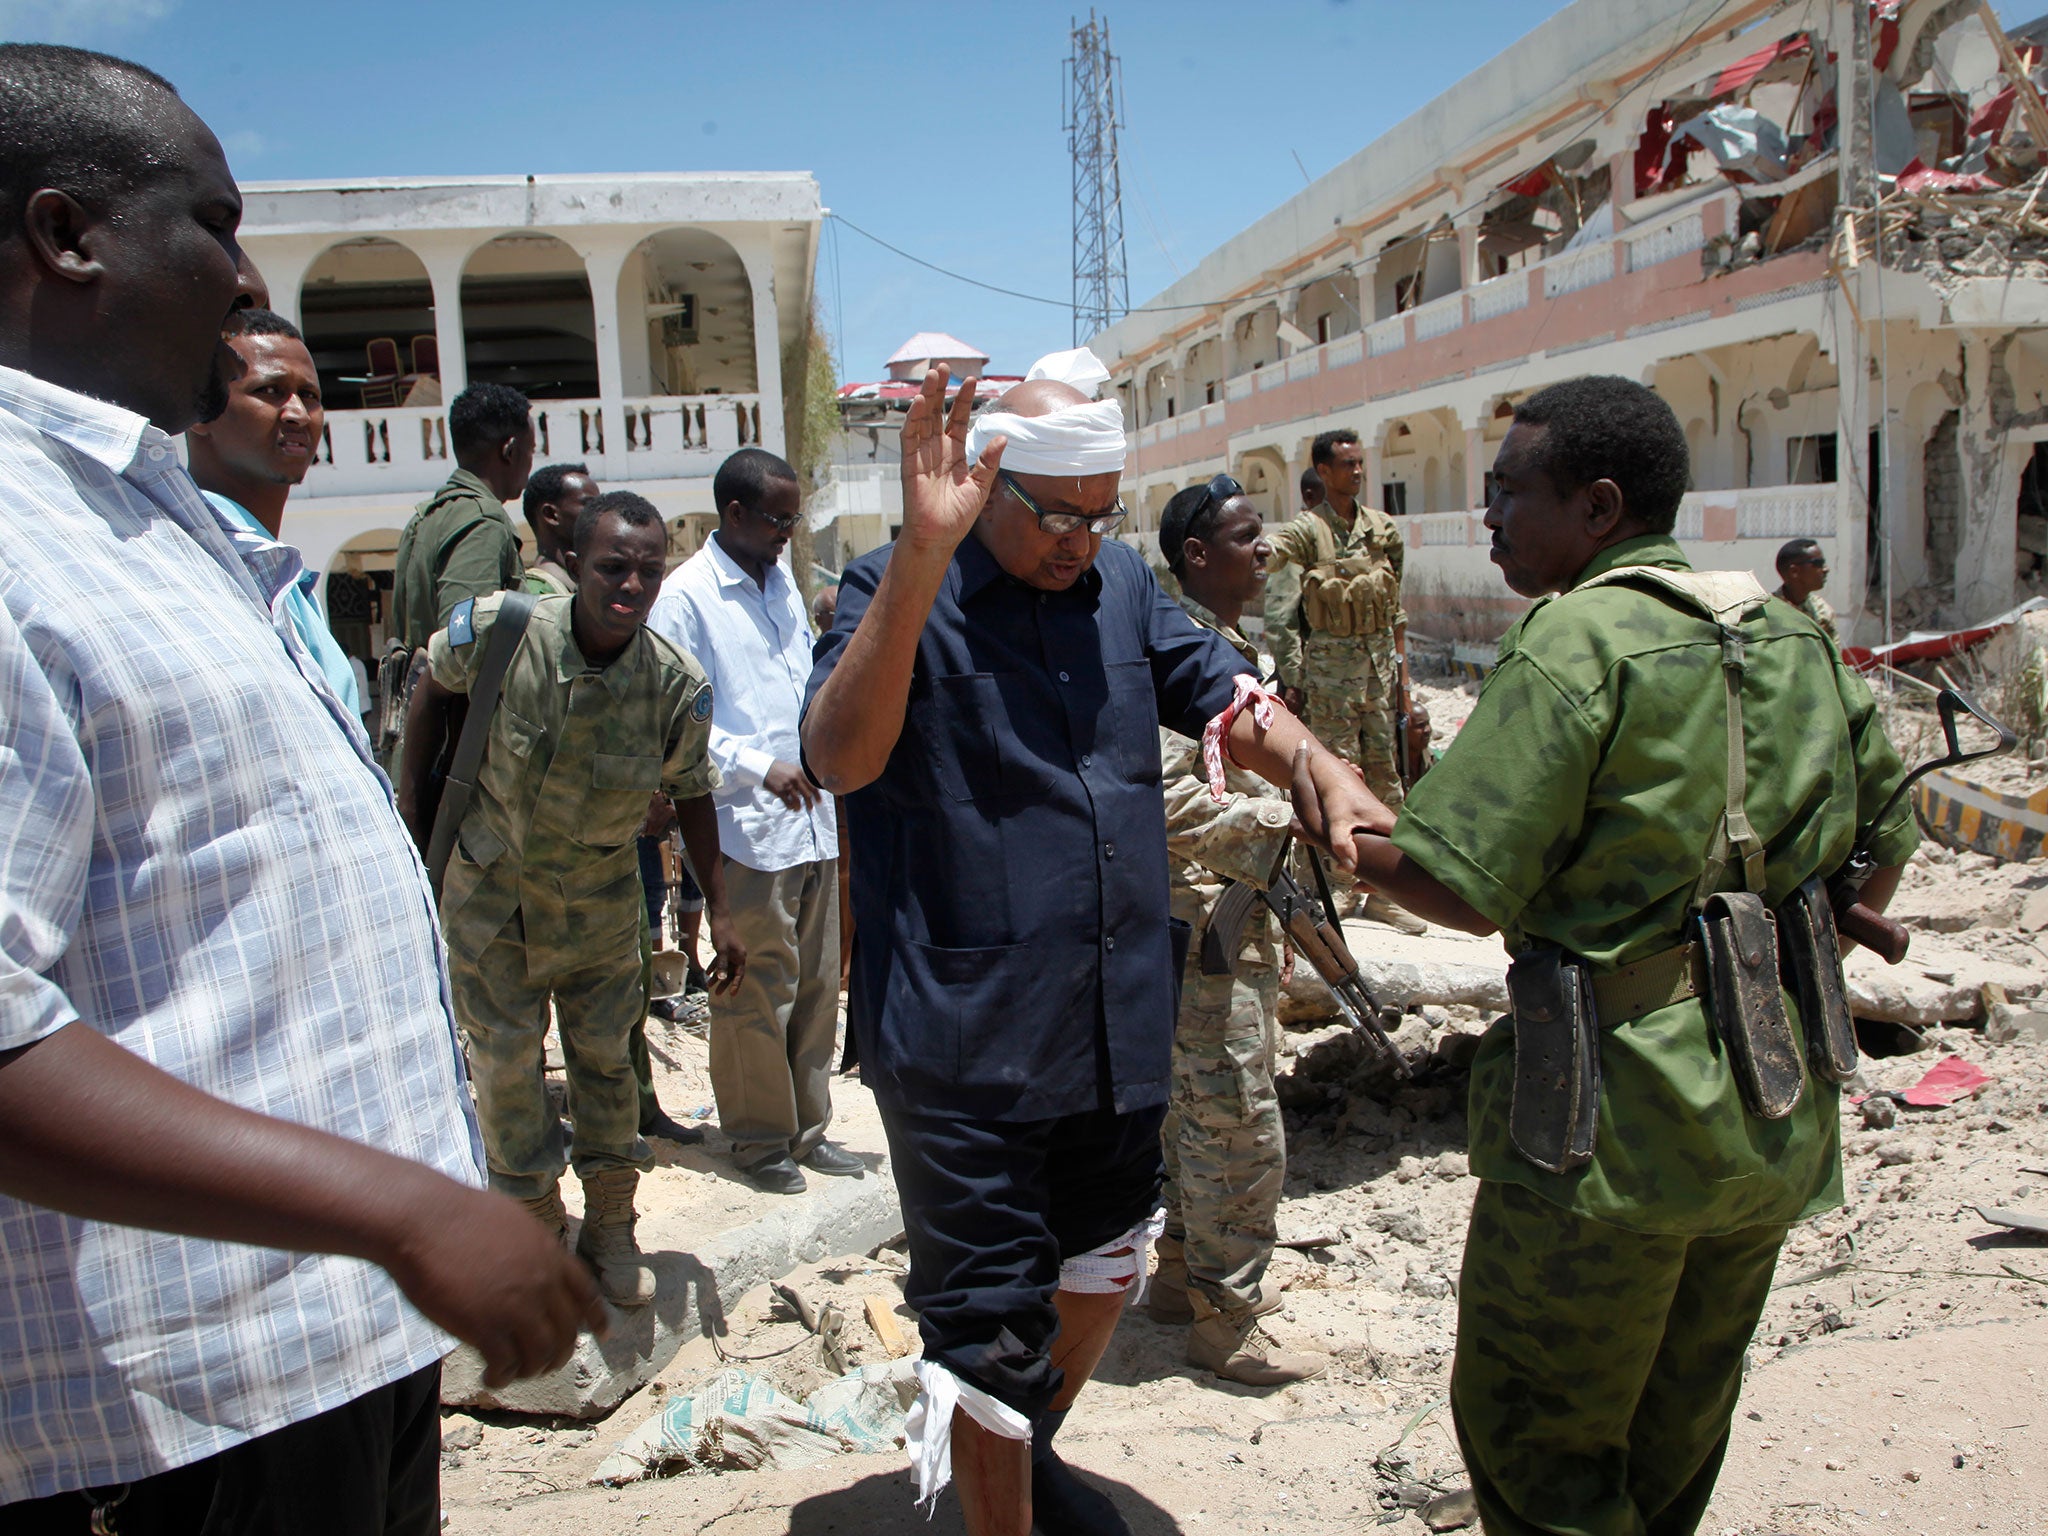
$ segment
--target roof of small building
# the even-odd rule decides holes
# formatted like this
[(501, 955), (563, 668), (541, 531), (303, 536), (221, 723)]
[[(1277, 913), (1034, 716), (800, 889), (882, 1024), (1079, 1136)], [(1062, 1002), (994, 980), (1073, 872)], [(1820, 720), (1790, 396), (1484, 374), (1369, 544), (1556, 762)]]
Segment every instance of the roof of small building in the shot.
[(987, 362), (989, 355), (949, 334), (937, 332), (920, 332), (911, 337), (886, 361), (885, 366), (935, 359), (972, 358)]

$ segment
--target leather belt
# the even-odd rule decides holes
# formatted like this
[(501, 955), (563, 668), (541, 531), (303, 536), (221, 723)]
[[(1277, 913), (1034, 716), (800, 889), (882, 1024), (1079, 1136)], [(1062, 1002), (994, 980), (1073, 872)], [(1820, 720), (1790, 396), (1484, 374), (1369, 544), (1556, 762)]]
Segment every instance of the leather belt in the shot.
[(1694, 940), (1660, 951), (1630, 964), (1593, 978), (1592, 986), (1598, 1023), (1601, 1028), (1612, 1028), (1647, 1015), (1659, 1009), (1703, 994), (1706, 990), (1704, 947)]

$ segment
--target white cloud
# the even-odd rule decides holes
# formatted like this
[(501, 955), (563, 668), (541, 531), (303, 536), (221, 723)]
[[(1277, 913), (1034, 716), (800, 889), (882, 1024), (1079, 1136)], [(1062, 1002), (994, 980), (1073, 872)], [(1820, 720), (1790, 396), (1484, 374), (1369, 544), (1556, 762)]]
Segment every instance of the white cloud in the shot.
[(12, 40), (86, 44), (109, 41), (120, 35), (164, 19), (172, 10), (177, 0), (0, 0), (0, 36)]
[(258, 158), (266, 154), (271, 146), (265, 135), (258, 130), (245, 128), (227, 132), (222, 139), (222, 146), (230, 159), (231, 163)]

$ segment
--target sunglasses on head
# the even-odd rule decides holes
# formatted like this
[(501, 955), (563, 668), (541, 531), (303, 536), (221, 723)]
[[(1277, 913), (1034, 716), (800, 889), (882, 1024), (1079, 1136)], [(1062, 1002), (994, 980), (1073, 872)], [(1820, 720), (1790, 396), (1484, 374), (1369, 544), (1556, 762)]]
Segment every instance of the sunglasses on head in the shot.
[(1092, 534), (1103, 534), (1112, 530), (1128, 513), (1120, 498), (1111, 511), (1091, 517), (1042, 509), (1009, 472), (998, 470), (998, 477), (1018, 500), (1034, 515), (1041, 531), (1057, 537), (1066, 535), (1084, 527)]

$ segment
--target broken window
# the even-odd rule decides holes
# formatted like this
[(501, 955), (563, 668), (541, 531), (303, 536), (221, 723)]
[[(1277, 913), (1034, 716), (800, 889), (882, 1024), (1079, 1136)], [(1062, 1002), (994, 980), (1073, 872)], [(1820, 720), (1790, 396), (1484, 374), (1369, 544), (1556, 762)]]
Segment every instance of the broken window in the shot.
[(1392, 516), (1405, 516), (1407, 512), (1407, 487), (1404, 482), (1392, 481), (1383, 483), (1382, 488), (1381, 509)]
[(1788, 437), (1786, 444), (1786, 484), (1831, 484), (1837, 480), (1837, 436), (1833, 433)]

